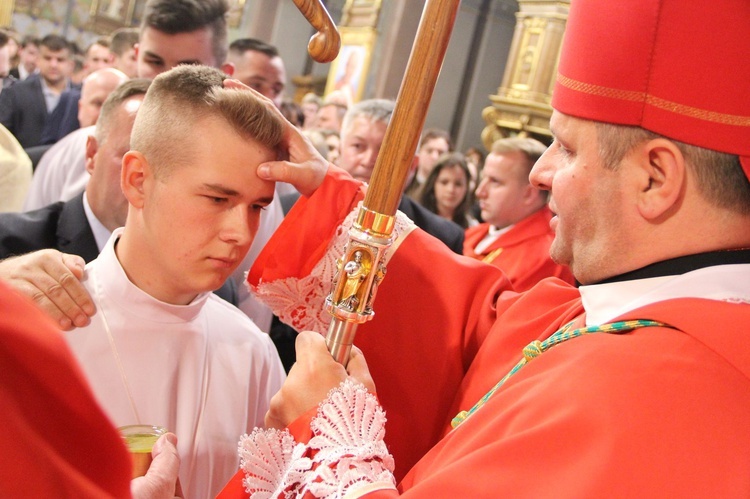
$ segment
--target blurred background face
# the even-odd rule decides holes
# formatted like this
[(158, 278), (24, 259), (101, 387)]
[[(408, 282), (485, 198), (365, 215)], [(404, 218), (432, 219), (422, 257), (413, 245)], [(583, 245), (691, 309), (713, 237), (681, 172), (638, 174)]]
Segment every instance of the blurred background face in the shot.
[(324, 105), (318, 109), (313, 127), (328, 130), (340, 131), (342, 124), (338, 112), (337, 106), (333, 105)]
[(88, 74), (94, 71), (112, 66), (112, 55), (109, 48), (97, 44), (93, 44), (89, 49), (86, 54), (84, 62), (84, 66)]
[(70, 63), (70, 55), (67, 49), (57, 51), (53, 51), (43, 45), (40, 49), (40, 56), (38, 60), (38, 65), (40, 74), (48, 84), (53, 85), (59, 84), (68, 78), (72, 69)]
[(233, 78), (237, 79), (273, 101), (277, 108), (281, 107), (286, 78), (284, 65), (280, 57), (270, 57), (264, 53), (252, 50), (246, 50), (240, 57), (234, 56), (230, 59), (235, 67)]
[(341, 153), (339, 166), (348, 172), (355, 178), (364, 182), (369, 182), (386, 132), (387, 127), (385, 123), (371, 121), (368, 117), (360, 116), (351, 121), (347, 130), (342, 130)]
[(449, 145), (445, 139), (441, 138), (436, 138), (427, 141), (426, 143), (421, 146), (418, 152), (418, 171), (421, 178), (425, 179), (433, 169), (439, 157), (449, 151)]
[(139, 77), (153, 79), (159, 74), (181, 64), (200, 64), (212, 67), (219, 67), (221, 62), (215, 60), (213, 49), (213, 31), (208, 27), (185, 33), (167, 34), (146, 26), (141, 31), (140, 41), (137, 47), (137, 64)]
[(334, 134), (329, 134), (325, 139), (327, 147), (327, 159), (332, 163), (338, 166), (340, 162), (340, 140), (339, 136)]
[(441, 169), (435, 183), (435, 195), (437, 208), (439, 213), (445, 215), (451, 215), (464, 199), (468, 191), (467, 179), (464, 171), (461, 167), (457, 166), (449, 166)]
[(19, 54), (20, 62), (29, 73), (33, 73), (37, 68), (37, 62), (39, 55), (39, 48), (36, 44), (28, 43), (25, 47), (19, 50)]

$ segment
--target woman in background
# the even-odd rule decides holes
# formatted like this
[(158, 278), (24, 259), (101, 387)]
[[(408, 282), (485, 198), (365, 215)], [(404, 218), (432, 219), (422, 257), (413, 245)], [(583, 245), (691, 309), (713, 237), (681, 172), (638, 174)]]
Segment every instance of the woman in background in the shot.
[(469, 210), (472, 202), (472, 198), (469, 186), (471, 175), (464, 155), (460, 153), (451, 153), (441, 156), (426, 180), (420, 195), (420, 202), (425, 208), (442, 217), (457, 223), (464, 229), (477, 223), (470, 215)]

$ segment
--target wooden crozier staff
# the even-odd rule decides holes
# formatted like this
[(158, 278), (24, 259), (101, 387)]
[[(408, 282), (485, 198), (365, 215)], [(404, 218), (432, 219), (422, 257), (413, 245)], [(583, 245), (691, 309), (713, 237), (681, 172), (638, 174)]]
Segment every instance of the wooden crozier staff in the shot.
[[(378, 287), (386, 272), (384, 255), (391, 243), (396, 212), (414, 155), (429, 105), (450, 38), (460, 0), (427, 0), (423, 12), (391, 120), (386, 132), (365, 199), (354, 224), (349, 233), (349, 239), (332, 285), (332, 290), (326, 301), (326, 308), (333, 315), (326, 339), (329, 350), (337, 362), (347, 365), (357, 326), (374, 318), (372, 304)], [(308, 50), (317, 61), (324, 47), (332, 47), (330, 17), (318, 0), (294, 0), (299, 9), (319, 32), (312, 38)]]

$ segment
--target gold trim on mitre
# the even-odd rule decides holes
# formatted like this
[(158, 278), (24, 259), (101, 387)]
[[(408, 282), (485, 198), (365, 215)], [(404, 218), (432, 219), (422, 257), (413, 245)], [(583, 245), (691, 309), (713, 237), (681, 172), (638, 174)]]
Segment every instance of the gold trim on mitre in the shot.
[(654, 107), (681, 115), (706, 121), (726, 125), (746, 127), (750, 126), (750, 117), (727, 114), (693, 107), (659, 98), (644, 92), (629, 91), (601, 86), (576, 80), (558, 73), (557, 80), (559, 84), (572, 90), (592, 95), (636, 102), (643, 102)]

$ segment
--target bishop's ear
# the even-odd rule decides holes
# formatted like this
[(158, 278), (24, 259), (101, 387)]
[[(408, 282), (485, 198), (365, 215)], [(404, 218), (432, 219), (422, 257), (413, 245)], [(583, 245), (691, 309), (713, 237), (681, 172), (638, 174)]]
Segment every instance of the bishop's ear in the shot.
[(686, 187), (687, 177), (684, 156), (678, 147), (668, 139), (658, 138), (646, 142), (642, 148), (638, 148), (639, 182), (640, 189), (638, 203), (638, 208), (642, 216), (647, 219), (652, 220), (665, 216), (677, 209)]
[(145, 195), (145, 189), (150, 169), (147, 160), (143, 154), (137, 151), (129, 151), (123, 157), (121, 175), (121, 187), (124, 194), (130, 204), (137, 208), (142, 208)]

